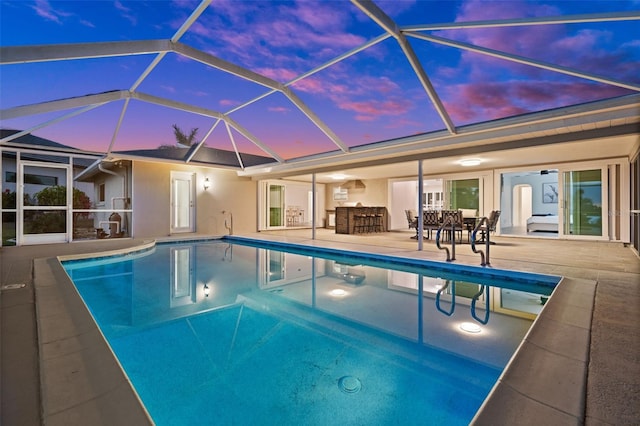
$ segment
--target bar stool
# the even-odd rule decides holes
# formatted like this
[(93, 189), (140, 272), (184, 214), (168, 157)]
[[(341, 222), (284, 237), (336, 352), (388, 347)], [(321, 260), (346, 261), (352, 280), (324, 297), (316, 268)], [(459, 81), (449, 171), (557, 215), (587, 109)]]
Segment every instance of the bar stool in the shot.
[(380, 208), (378, 208), (377, 210), (376, 208), (374, 227), (374, 232), (383, 232), (384, 230), (384, 215)]
[(354, 214), (354, 233), (363, 233), (367, 232), (368, 228), (368, 217), (365, 213), (359, 212), (355, 213)]

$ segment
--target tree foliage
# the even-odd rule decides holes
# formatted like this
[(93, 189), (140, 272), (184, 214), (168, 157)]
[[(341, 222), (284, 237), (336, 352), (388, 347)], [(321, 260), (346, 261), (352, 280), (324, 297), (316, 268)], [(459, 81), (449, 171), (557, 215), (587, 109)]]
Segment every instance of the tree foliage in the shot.
[(172, 126), (176, 140), (180, 145), (187, 146), (191, 146), (194, 144), (195, 138), (199, 129), (195, 128), (191, 129), (188, 135), (179, 128), (176, 123), (172, 125)]

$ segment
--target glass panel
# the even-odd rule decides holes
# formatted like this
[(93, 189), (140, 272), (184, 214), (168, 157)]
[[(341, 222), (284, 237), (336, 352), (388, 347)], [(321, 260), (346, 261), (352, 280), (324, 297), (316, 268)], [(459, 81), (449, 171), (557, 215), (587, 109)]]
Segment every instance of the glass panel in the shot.
[(23, 176), (25, 205), (38, 206), (66, 206), (67, 202), (66, 169), (34, 166), (25, 166), (23, 169)]
[(269, 185), (269, 226), (284, 226), (284, 186), (280, 185)]
[(16, 246), (16, 212), (6, 212), (2, 214), (2, 246)]
[(479, 209), (479, 196), (480, 192), (479, 183), (479, 179), (466, 179), (464, 180), (454, 180), (446, 182), (446, 186), (448, 198), (447, 203), (448, 207), (447, 208), (452, 210), (461, 209)]
[(66, 218), (67, 212), (64, 210), (28, 210), (23, 212), (24, 222), (24, 235), (35, 234), (60, 233), (66, 233), (67, 217)]
[(190, 225), (190, 180), (174, 179), (174, 186), (174, 228), (188, 228)]
[(588, 170), (564, 172), (564, 196), (566, 201), (564, 207), (564, 233), (574, 235), (585, 235), (598, 236), (602, 235), (602, 174), (600, 169), (595, 170)]

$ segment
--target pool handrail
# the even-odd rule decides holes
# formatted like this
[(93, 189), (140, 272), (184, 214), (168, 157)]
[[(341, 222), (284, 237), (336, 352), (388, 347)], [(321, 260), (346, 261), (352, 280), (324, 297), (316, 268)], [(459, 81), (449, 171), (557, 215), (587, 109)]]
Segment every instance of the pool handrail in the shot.
[[(490, 246), (490, 242), (489, 221), (487, 217), (483, 215), (479, 220), (471, 234), (470, 242), (471, 248), (474, 253), (479, 253), (481, 257), (481, 266), (490, 266), (490, 254), (489, 250)], [(485, 251), (480, 250), (476, 248), (476, 235), (479, 230), (482, 230), (485, 246)]]

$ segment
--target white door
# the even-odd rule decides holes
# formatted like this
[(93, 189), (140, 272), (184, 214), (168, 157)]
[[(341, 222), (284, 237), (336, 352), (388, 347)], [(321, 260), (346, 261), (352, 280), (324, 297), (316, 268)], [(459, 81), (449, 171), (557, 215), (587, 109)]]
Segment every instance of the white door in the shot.
[(69, 165), (25, 161), (20, 163), (19, 172), (17, 179), (17, 199), (19, 219), (17, 223), (17, 244), (22, 245), (66, 242), (70, 240), (71, 220), (70, 216), (71, 202), (71, 170)]
[(186, 172), (171, 172), (171, 227), (170, 232), (174, 233), (195, 232), (195, 174)]

